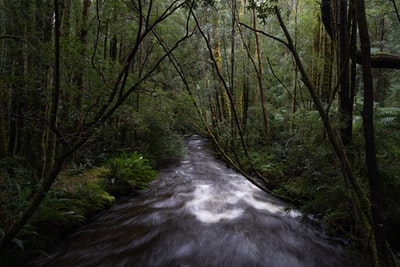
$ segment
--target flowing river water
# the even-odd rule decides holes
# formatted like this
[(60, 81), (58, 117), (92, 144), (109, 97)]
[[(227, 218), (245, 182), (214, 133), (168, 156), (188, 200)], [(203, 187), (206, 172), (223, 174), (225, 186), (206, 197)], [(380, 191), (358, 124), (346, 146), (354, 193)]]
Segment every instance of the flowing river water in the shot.
[(193, 266), (206, 267), (266, 266), (270, 267), (279, 266), (285, 267), (306, 266), (353, 266), (350, 262), (342, 256), (340, 246), (332, 242), (324, 233), (305, 223), (300, 214), (292, 210), (287, 210), (285, 204), (254, 186), (241, 175), (214, 158), (204, 145), (204, 141), (198, 138), (192, 138), (187, 142), (185, 159), (177, 166), (162, 171), (159, 178), (152, 183), (149, 190), (141, 195), (124, 198), (110, 209), (94, 218), (91, 222), (63, 240), (43, 258), (37, 260), (27, 266), (88, 267), (138, 266), (143, 267)]

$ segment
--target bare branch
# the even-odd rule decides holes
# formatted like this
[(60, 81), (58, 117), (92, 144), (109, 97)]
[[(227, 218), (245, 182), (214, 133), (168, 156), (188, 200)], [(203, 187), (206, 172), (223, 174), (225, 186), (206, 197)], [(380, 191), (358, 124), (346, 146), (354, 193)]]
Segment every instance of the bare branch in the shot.
[(289, 46), (289, 44), (283, 40), (275, 36), (269, 34), (263, 31), (256, 29), (255, 29), (252, 27), (246, 24), (242, 23), (239, 24), (242, 25), (244, 27), (261, 34), (272, 39), (277, 41), (283, 44), (287, 47)]
[(396, 1), (395, 0), (391, 0), (391, 3), (392, 1), (397, 17), (400, 24), (400, 15), (399, 10), (396, 4)]

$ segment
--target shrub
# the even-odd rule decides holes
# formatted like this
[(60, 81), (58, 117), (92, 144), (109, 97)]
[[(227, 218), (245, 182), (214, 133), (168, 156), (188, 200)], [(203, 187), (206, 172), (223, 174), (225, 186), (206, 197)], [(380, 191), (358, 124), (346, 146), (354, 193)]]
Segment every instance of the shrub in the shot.
[(157, 176), (157, 172), (151, 167), (149, 161), (140, 154), (135, 152), (129, 154), (127, 153), (123, 153), (119, 156), (114, 158), (109, 159), (106, 165), (109, 169), (109, 172), (107, 174), (107, 189), (112, 195), (119, 196), (128, 193), (134, 189), (144, 189), (148, 187), (148, 183)]
[[(104, 191), (103, 179), (101, 179), (101, 174), (104, 168), (99, 168), (82, 171), (79, 175), (70, 175), (66, 172), (58, 176), (57, 180), (39, 208), (34, 215), (22, 229), (12, 242), (5, 252), (0, 257), (0, 262), (7, 266), (18, 266), (22, 265), (33, 257), (43, 254), (45, 250), (52, 246), (63, 235), (85, 223), (88, 218), (98, 212), (111, 205), (114, 199)], [(20, 165), (17, 160), (13, 159), (0, 160), (0, 187), (5, 190), (0, 196), (0, 237), (4, 234), (5, 230), (16, 220), (22, 211), (29, 203), (29, 198), (36, 183), (30, 171)]]
[(37, 179), (32, 169), (25, 167), (21, 159), (11, 158), (5, 158), (0, 160), (0, 229), (5, 229), (12, 225), (18, 216), (19, 212), (22, 212), (28, 204), (28, 199), (37, 183)]

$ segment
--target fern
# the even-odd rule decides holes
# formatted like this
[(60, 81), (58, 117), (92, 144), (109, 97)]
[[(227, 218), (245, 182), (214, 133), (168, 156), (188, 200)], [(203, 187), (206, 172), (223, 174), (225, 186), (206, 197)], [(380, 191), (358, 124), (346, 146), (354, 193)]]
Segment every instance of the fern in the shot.
[(399, 128), (400, 124), (399, 125), (400, 119), (400, 108), (390, 107), (386, 107), (384, 108), (378, 108), (376, 112), (376, 120), (377, 124), (382, 126), (389, 127)]
[(108, 178), (111, 183), (114, 184), (118, 181), (122, 180), (127, 182), (131, 184), (136, 188), (140, 189), (147, 188), (149, 182), (157, 176), (157, 172), (151, 167), (149, 161), (140, 154), (136, 152), (130, 153), (132, 154), (123, 153), (118, 157), (113, 158), (108, 161), (107, 165), (109, 169)]

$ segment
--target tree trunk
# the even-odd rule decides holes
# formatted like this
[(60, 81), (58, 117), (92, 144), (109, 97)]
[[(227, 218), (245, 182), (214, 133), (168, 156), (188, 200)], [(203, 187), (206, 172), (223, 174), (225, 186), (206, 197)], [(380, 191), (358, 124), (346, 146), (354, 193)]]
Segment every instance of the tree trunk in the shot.
[(228, 103), (237, 129), (241, 145), (249, 165), (259, 178), (264, 180), (268, 184), (269, 182), (267, 178), (261, 175), (255, 167), (249, 153), (245, 140), (240, 122), (239, 115), (232, 95), (230, 92), (229, 87), (221, 71), (221, 68), (218, 67), (219, 63), (218, 62), (218, 55), (215, 55), (214, 50), (211, 45), (198, 20), (194, 12), (192, 10), (191, 14), (192, 14), (196, 24), (196, 26), (204, 40), (205, 41), (210, 58), (213, 63), (218, 78), (222, 85), (227, 98)]
[(59, 173), (67, 157), (67, 155), (61, 159), (57, 161), (57, 163), (49, 173), (47, 177), (44, 178), (41, 186), (36, 192), (32, 200), (27, 208), (19, 219), (12, 226), (5, 234), (0, 241), (0, 254), (8, 245), (16, 235), (22, 228), (32, 216), (37, 209), (49, 190), (51, 185), (54, 181)]
[(356, 197), (354, 201), (360, 214), (363, 216), (362, 221), (363, 225), (361, 226), (364, 230), (369, 228), (369, 223), (371, 219), (369, 211), (370, 203), (365, 193), (354, 176), (347, 154), (339, 135), (337, 133), (332, 126), (328, 115), (325, 110), (308, 74), (304, 67), (301, 59), (294, 46), (293, 41), (277, 7), (274, 9), (282, 29), (285, 34), (287, 40), (286, 47), (290, 50), (301, 73), (302, 79), (312, 98), (315, 106), (318, 111), (330, 142), (336, 154), (338, 159), (341, 163), (342, 172), (345, 180), (345, 183), (350, 185)]
[[(42, 126), (42, 142), (43, 146), (42, 151), (43, 158), (42, 162), (43, 166), (41, 171), (43, 178), (52, 167), (54, 163), (56, 155), (56, 134), (50, 130), (46, 122)], [(46, 44), (50, 44), (52, 40), (53, 30), (53, 18), (54, 14), (50, 0), (46, 0), (39, 9), (43, 11), (37, 14), (37, 20), (41, 20), (42, 28), (37, 29), (38, 32), (44, 32), (41, 40)], [(54, 87), (56, 75), (52, 76), (53, 80), (49, 77), (51, 72), (50, 62), (43, 62), (40, 67), (42, 71), (40, 78), (47, 95), (52, 95), (52, 100), (54, 97), (54, 93), (55, 87)], [(41, 109), (46, 110), (45, 114), (46, 120), (51, 124), (57, 120), (57, 116), (52, 116), (51, 110), (56, 110), (58, 114), (58, 102), (56, 107), (49, 98)], [(60, 17), (58, 13), (54, 22), (56, 27), (60, 28)], [(55, 37), (55, 39), (59, 39), (60, 37), (58, 32)], [(43, 18), (43, 13), (47, 15)], [(36, 60), (40, 62), (40, 57)], [(57, 13), (59, 9), (57, 6)], [(55, 127), (56, 123), (52, 126)], [(59, 55), (57, 60), (59, 61)], [(53, 87), (51, 84), (53, 81)]]
[[(81, 25), (79, 25), (80, 29), (78, 35), (81, 46), (81, 50), (80, 53), (83, 66), (80, 67), (83, 68), (86, 60), (86, 48), (88, 40), (89, 9), (91, 5), (91, 0), (84, 0), (83, 3), (82, 15), (81, 19), (82, 19)], [(79, 90), (75, 99), (75, 105), (79, 113), (83, 112), (83, 101), (82, 97), (85, 91), (84, 72), (80, 69), (74, 74), (76, 75), (75, 79), (76, 85)], [(75, 123), (74, 129), (79, 130), (82, 125), (83, 121), (82, 114)]]
[(332, 97), (332, 83), (333, 67), (334, 55), (333, 46), (331, 40), (331, 39), (327, 33), (323, 34), (324, 45), (323, 54), (324, 52), (323, 59), (323, 71), (321, 81), (321, 100), (326, 103), (330, 104), (330, 101)]
[(349, 52), (349, 44), (348, 9), (348, 0), (338, 0), (338, 21), (339, 25), (338, 34), (338, 65), (339, 87), (339, 111), (342, 125), (341, 130), (341, 137), (344, 145), (349, 146), (352, 142), (352, 128), (353, 104), (352, 100), (350, 96), (351, 95), (349, 83), (350, 72), (349, 71), (349, 63), (350, 59)]
[[(31, 202), (22, 215), (4, 235), (0, 242), (0, 253), (6, 247), (32, 216), (42, 202), (54, 181), (61, 170), (67, 157), (76, 149), (75, 147), (71, 150), (69, 150), (61, 156), (56, 165), (50, 170), (48, 175), (43, 179), (41, 184), (34, 194)], [(58, 95), (60, 87), (60, 74), (59, 70), (60, 60), (60, 26), (58, 4), (58, 0), (54, 0), (55, 18), (55, 64), (53, 100), (53, 107), (51, 112), (50, 123), (52, 128), (55, 128), (58, 108)], [(79, 148), (85, 141), (84, 140), (77, 144)]]
[(392, 261), (390, 249), (389, 249), (386, 236), (385, 227), (384, 200), (382, 179), (380, 179), (376, 155), (375, 138), (374, 125), (373, 121), (374, 99), (373, 86), (372, 67), (370, 49), (371, 49), (367, 21), (365, 11), (365, 7), (364, 0), (356, 0), (356, 9), (361, 48), (364, 89), (364, 105), (362, 115), (364, 131), (366, 159), (365, 159), (367, 167), (371, 198), (371, 211), (373, 222), (373, 231), (379, 264), (381, 266), (393, 266), (394, 262)]
[[(80, 149), (116, 111), (128, 98), (132, 93), (141, 88), (142, 83), (158, 70), (162, 62), (182, 43), (190, 36), (188, 33), (177, 41), (175, 42), (173, 46), (162, 55), (147, 69), (145, 74), (133, 84), (127, 85), (125, 81), (131, 73), (129, 67), (137, 56), (138, 48), (146, 36), (150, 34), (157, 25), (163, 22), (183, 6), (183, 4), (174, 9), (163, 12), (163, 17), (156, 20), (153, 24), (149, 24), (143, 34), (138, 34), (132, 49), (126, 59), (126, 64), (122, 66), (114, 85), (110, 91), (107, 100), (100, 104), (97, 110), (94, 111), (93, 119), (87, 121), (84, 126), (86, 130), (77, 138), (69, 137), (75, 132), (68, 132), (63, 135), (57, 128), (50, 126), (55, 126), (57, 115), (57, 109), (53, 108), (51, 114), (51, 125), (49, 125), (56, 134), (59, 142), (62, 142), (63, 146), (60, 150), (54, 165), (45, 177), (40, 181), (40, 185), (36, 187), (33, 193), (31, 201), (28, 206), (14, 224), (9, 228), (0, 241), (0, 254), (5, 250), (12, 240), (36, 211), (48, 192), (67, 159), (74, 153)], [(60, 89), (59, 78), (55, 76), (54, 83), (53, 105), (58, 105), (57, 92)], [(59, 25), (59, 18), (57, 14), (55, 17), (55, 25)], [(58, 7), (58, 0), (54, 0), (55, 7)], [(57, 58), (59, 54), (59, 49), (55, 49)], [(59, 63), (59, 59), (55, 61), (56, 69)], [(55, 71), (55, 75), (60, 75), (59, 71)], [(141, 17), (143, 9), (139, 8)], [(143, 26), (139, 24), (139, 29)], [(118, 99), (114, 96), (118, 94)], [(142, 1), (138, 1), (139, 5)]]
[(5, 92), (1, 91), (0, 94), (0, 160), (6, 157), (7, 155), (7, 127), (5, 118), (6, 102), (5, 100), (6, 98)]
[[(265, 138), (266, 145), (270, 144), (269, 143), (269, 132), (268, 114), (266, 106), (266, 102), (264, 90), (263, 85), (262, 71), (261, 50), (259, 38), (259, 33), (255, 30), (256, 53), (257, 57), (257, 64), (256, 71), (258, 87), (260, 95), (260, 98), (263, 118), (263, 122)], [(257, 28), (256, 13), (255, 9), (252, 9), (252, 14), (253, 28), (256, 30)]]
[(245, 76), (242, 82), (242, 117), (243, 133), (246, 137), (248, 120), (249, 100), (249, 96), (250, 86), (249, 76), (248, 63), (246, 62), (243, 66), (243, 73), (245, 73)]
[(312, 53), (311, 59), (312, 57), (311, 68), (311, 76), (312, 82), (314, 86), (318, 91), (318, 92), (321, 97), (320, 82), (320, 65), (321, 41), (320, 20), (319, 14), (318, 13), (316, 8), (313, 12), (314, 20), (312, 32), (312, 36), (313, 40), (312, 45)]

